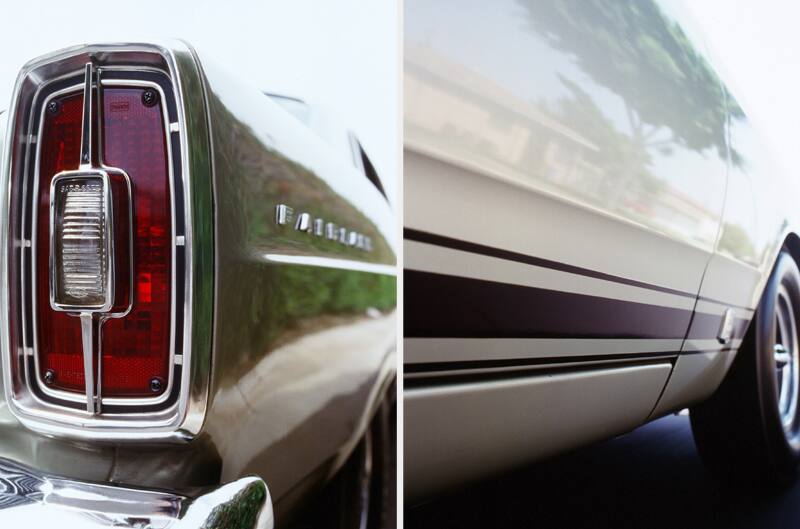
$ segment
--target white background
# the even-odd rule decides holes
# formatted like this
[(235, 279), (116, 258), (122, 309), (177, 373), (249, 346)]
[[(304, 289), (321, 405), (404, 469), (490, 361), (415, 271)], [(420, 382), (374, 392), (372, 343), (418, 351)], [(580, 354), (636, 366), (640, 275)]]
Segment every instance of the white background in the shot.
[(63, 47), (91, 42), (117, 42), (149, 38), (182, 38), (194, 45), (198, 50), (264, 90), (294, 96), (324, 107), (357, 134), (382, 178), (391, 202), (396, 205), (399, 155), (398, 4), (393, 0), (293, 0), (289, 1), (197, 0), (157, 1), (152, 0), (88, 1), (21, 0), (4, 5), (0, 30), (0, 109), (7, 109), (18, 70), (28, 60)]
[(790, 0), (729, 1), (723, 0), (710, 0), (694, 1), (686, 0), (686, 6), (695, 17), (698, 27), (708, 44), (713, 56), (719, 63), (714, 66), (724, 71), (726, 82), (730, 83), (739, 102), (757, 126), (776, 158), (789, 172), (789, 176), (797, 178), (800, 174), (796, 153), (800, 150), (800, 30), (800, 3)]

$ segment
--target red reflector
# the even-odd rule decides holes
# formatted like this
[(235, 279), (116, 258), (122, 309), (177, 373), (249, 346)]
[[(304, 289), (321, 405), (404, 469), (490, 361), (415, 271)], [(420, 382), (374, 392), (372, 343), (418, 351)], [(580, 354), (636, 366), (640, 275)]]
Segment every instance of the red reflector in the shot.
[[(134, 297), (131, 310), (125, 317), (108, 319), (102, 324), (99, 341), (102, 354), (102, 395), (112, 397), (154, 397), (166, 391), (169, 375), (172, 244), (170, 188), (166, 138), (160, 102), (148, 107), (142, 101), (143, 88), (104, 88), (103, 93), (103, 160), (105, 164), (125, 171), (131, 180), (133, 213), (133, 285), (128, 280), (129, 270), (117, 270), (117, 278), (115, 306), (126, 306), (131, 293)], [(51, 310), (49, 300), (49, 192), (51, 179), (60, 171), (78, 169), (81, 138), (83, 95), (79, 93), (53, 99), (56, 104), (48, 105), (42, 127), (38, 213), (36, 229), (36, 298), (38, 320), (37, 343), (41, 380), (48, 380), (48, 387), (81, 393), (85, 392), (80, 321), (76, 316)], [(115, 203), (115, 242), (120, 242), (127, 228), (127, 204)], [(130, 263), (127, 244), (114, 249), (118, 262)]]

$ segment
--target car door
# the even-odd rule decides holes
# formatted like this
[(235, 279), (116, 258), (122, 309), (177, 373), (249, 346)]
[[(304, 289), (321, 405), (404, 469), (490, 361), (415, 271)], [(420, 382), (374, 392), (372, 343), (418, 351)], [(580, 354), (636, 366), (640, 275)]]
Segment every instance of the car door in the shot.
[[(405, 4), (405, 206), (404, 255), (407, 478), (432, 486), (450, 472), (462, 478), (640, 424), (652, 410), (687, 333), (705, 267), (714, 250), (724, 201), (728, 159), (725, 98), (719, 81), (700, 50), (674, 20), (684, 14), (654, 2), (588, 2), (509, 0), (494, 2), (443, 0), (435, 3), (412, 0)], [(587, 380), (563, 380), (579, 393), (539, 391), (543, 366), (609, 376), (586, 395)], [(473, 422), (497, 416), (515, 428), (536, 416), (535, 428), (510, 432), (500, 423), (469, 432), (448, 421), (446, 427), (435, 427), (437, 413), (458, 418), (466, 402), (472, 402)], [(566, 427), (559, 417), (544, 418), (534, 412), (555, 399), (564, 417), (585, 410), (590, 398), (594, 413)], [(496, 384), (501, 372), (506, 384), (530, 384), (531, 392), (512, 394), (480, 384)], [(449, 450), (447, 443), (472, 436), (483, 438), (466, 452)], [(610, 370), (609, 361), (641, 363), (649, 369)], [(516, 412), (509, 399), (525, 401)], [(507, 456), (498, 461), (498, 446)], [(431, 455), (430, 444), (441, 447)]]

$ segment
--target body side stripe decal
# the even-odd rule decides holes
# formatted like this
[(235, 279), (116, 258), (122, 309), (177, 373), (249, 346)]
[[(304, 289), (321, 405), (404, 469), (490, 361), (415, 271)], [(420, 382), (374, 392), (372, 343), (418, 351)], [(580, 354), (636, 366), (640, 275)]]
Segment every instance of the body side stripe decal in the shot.
[[(508, 260), (574, 274), (613, 282), (694, 299), (699, 297), (695, 294), (631, 279), (538, 257), (453, 238), (410, 228), (403, 228), (404, 239), (427, 244)], [(752, 309), (701, 296), (702, 300), (709, 302), (748, 310)]]
[(405, 270), (405, 337), (443, 337), (500, 338), (504, 337), (535, 338), (639, 338), (684, 339), (692, 311), (558, 291), (410, 270)]

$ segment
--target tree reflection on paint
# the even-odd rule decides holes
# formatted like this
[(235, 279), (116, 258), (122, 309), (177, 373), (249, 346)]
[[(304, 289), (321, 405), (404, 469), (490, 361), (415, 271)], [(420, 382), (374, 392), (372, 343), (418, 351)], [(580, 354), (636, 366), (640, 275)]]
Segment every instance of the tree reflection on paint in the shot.
[[(224, 130), (231, 140), (216, 145), (215, 162), (218, 174), (234, 175), (238, 178), (217, 178), (217, 239), (219, 264), (217, 269), (219, 317), (230, 324), (218, 324), (216, 337), (220, 361), (226, 362), (225, 374), (232, 382), (276, 347), (307, 334), (365, 319), (370, 309), (391, 312), (396, 305), (396, 280), (394, 276), (321, 267), (270, 263), (263, 258), (265, 253), (308, 255), (394, 264), (395, 256), (391, 247), (372, 220), (353, 204), (335, 192), (321, 176), (264, 143), (263, 137), (236, 119), (222, 105), (214, 106), (213, 121), (219, 130)], [(373, 239), (373, 252), (368, 252), (295, 230), (290, 226), (278, 226), (275, 221), (275, 206), (281, 203), (290, 204), (297, 211), (304, 211), (359, 231)]]
[[(553, 48), (570, 54), (578, 66), (596, 82), (620, 96), (624, 102), (632, 136), (645, 146), (669, 149), (671, 143), (697, 151), (712, 149), (723, 159), (727, 157), (725, 125), (728, 110), (734, 116), (741, 116), (742, 112), (733, 102), (727, 110), (721, 83), (704, 58), (696, 51), (679, 25), (669, 20), (654, 1), (622, 2), (610, 0), (519, 0), (519, 4), (526, 10), (530, 24)], [(675, 112), (676, 107), (685, 111)]]

